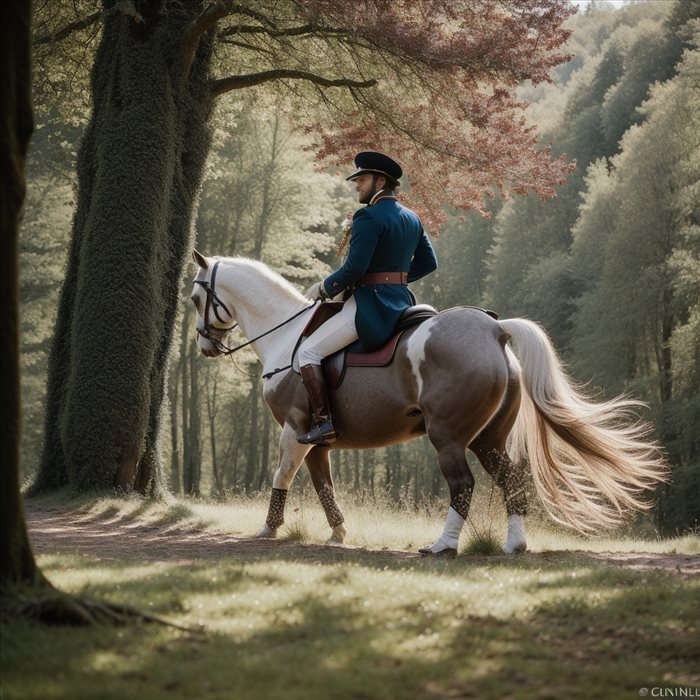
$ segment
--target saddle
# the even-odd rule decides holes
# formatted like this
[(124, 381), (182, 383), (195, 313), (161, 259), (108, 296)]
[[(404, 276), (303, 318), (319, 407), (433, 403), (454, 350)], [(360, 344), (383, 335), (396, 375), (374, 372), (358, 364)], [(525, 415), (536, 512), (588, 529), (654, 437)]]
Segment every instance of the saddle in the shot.
[[(425, 304), (419, 304), (407, 308), (400, 317), (393, 335), (384, 345), (375, 350), (367, 352), (354, 352), (344, 348), (324, 359), (322, 366), (326, 383), (328, 390), (337, 390), (342, 383), (347, 367), (381, 367), (389, 365), (393, 361), (400, 339), (407, 330), (437, 315), (438, 311), (432, 306)], [(306, 337), (310, 335), (325, 322), (341, 310), (344, 302), (323, 302), (316, 310), (304, 329), (297, 345)], [(498, 320), (498, 313), (475, 306), (467, 306), (484, 312), (493, 318)]]
[(322, 364), (326, 385), (329, 390), (337, 390), (342, 383), (347, 366), (360, 367), (378, 367), (387, 366), (393, 361), (399, 341), (404, 333), (409, 329), (437, 315), (437, 310), (428, 304), (420, 304), (408, 308), (402, 313), (393, 335), (384, 345), (375, 350), (367, 352), (352, 352), (345, 348), (326, 358)]

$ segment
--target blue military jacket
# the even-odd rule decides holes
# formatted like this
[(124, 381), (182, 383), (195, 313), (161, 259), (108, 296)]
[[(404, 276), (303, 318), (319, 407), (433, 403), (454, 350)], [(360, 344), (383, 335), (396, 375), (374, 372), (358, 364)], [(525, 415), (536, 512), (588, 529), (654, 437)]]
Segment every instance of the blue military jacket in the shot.
[(369, 272), (408, 272), (408, 283), (417, 280), (437, 268), (437, 260), (431, 244), (417, 215), (400, 204), (395, 197), (384, 197), (372, 205), (358, 210), (353, 216), (352, 231), (348, 255), (343, 265), (323, 281), (323, 285), (329, 296), (335, 296), (355, 283), (354, 294), (357, 306), (355, 321), (359, 339), (353, 349), (370, 351), (379, 347), (390, 338), (403, 311), (416, 302), (406, 285), (394, 284), (359, 284), (358, 280)]

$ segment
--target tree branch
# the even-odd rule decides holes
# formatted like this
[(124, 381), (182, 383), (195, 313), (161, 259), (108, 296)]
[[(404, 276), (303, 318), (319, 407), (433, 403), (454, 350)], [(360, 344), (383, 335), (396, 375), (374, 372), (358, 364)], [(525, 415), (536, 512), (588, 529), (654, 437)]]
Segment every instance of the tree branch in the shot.
[(345, 78), (335, 79), (324, 78), (315, 74), (297, 70), (283, 69), (277, 69), (263, 72), (234, 76), (212, 81), (211, 86), (211, 97), (216, 97), (226, 92), (258, 85), (268, 81), (284, 79), (305, 80), (326, 87), (370, 88), (376, 85), (378, 80), (357, 81)]
[(90, 15), (67, 25), (57, 32), (34, 39), (33, 44), (38, 45), (46, 44), (61, 41), (73, 33), (89, 27), (101, 19), (103, 14), (100, 10)]
[(265, 34), (273, 38), (299, 36), (310, 34), (321, 36), (350, 36), (349, 30), (331, 27), (324, 27), (312, 24), (304, 25), (282, 29), (270, 27), (265, 27), (257, 25), (236, 25), (223, 29), (218, 36), (223, 37), (227, 37), (239, 34), (250, 33)]
[(210, 6), (188, 26), (183, 36), (181, 44), (181, 74), (185, 77), (189, 74), (201, 37), (219, 21), (227, 16), (235, 14), (243, 15), (259, 21), (263, 25), (276, 30), (276, 25), (265, 15), (249, 8), (229, 2), (221, 1)]

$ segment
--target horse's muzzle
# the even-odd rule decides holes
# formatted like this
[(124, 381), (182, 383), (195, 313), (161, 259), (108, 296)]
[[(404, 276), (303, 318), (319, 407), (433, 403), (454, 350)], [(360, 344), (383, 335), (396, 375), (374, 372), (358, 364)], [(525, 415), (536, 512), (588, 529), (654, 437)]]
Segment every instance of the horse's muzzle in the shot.
[(197, 333), (197, 344), (202, 354), (209, 358), (217, 357), (223, 354), (223, 350), (219, 346), (222, 341), (216, 342), (212, 339), (209, 333), (204, 333), (198, 330)]

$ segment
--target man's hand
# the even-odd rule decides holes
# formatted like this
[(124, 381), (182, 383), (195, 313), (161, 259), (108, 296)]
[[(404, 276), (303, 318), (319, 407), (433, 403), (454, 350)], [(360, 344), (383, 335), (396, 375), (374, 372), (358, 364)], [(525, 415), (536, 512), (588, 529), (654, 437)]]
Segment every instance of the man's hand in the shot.
[(325, 301), (325, 300), (329, 299), (329, 297), (323, 285), (323, 282), (320, 282), (318, 286), (317, 294), (315, 298), (315, 300)]

